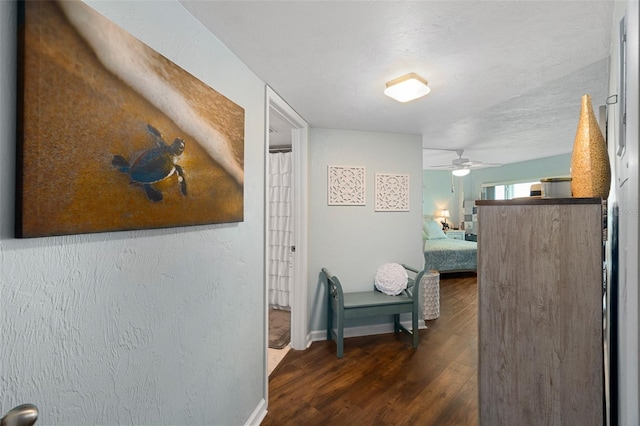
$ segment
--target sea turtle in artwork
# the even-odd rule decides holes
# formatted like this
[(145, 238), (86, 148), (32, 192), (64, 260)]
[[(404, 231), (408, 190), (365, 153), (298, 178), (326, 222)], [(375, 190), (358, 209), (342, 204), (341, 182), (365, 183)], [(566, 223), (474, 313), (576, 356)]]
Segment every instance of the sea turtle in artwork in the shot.
[(187, 195), (187, 188), (183, 168), (177, 164), (177, 157), (181, 155), (185, 148), (185, 143), (181, 138), (176, 138), (171, 145), (167, 144), (158, 130), (149, 124), (147, 124), (147, 129), (154, 139), (157, 146), (145, 151), (135, 158), (131, 164), (122, 155), (114, 155), (112, 165), (116, 166), (120, 171), (129, 175), (131, 184), (138, 184), (143, 187), (149, 200), (156, 202), (163, 200), (163, 193), (151, 185), (169, 177), (177, 172), (180, 189), (183, 195)]

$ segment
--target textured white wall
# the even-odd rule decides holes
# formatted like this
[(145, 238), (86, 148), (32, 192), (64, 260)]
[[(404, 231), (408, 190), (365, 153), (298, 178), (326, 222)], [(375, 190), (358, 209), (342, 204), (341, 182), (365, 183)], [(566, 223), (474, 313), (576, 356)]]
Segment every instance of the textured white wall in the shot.
[[(309, 182), (310, 194), (309, 303), (311, 331), (326, 330), (326, 289), (319, 280), (320, 269), (325, 266), (342, 281), (346, 291), (359, 291), (372, 289), (375, 272), (380, 265), (390, 262), (404, 263), (419, 268), (423, 267), (422, 237), (422, 141), (420, 136), (321, 129), (310, 129), (310, 173)], [(366, 206), (327, 206), (327, 165), (342, 166), (364, 166), (366, 170)], [(410, 212), (374, 212), (374, 179), (375, 173), (410, 174)]]
[(264, 84), (176, 2), (89, 2), (89, 4), (147, 44), (245, 108), (245, 216), (244, 223), (157, 230), (70, 236), (23, 240), (13, 238), (13, 208), (15, 160), (15, 92), (16, 4), (11, 1), (0, 1), (0, 11), (0, 227), (0, 411), (4, 413), (17, 404), (28, 402), (36, 404), (41, 412), (38, 424), (74, 425), (87, 424), (244, 424), (262, 401), (264, 385), (263, 185), (264, 167)]

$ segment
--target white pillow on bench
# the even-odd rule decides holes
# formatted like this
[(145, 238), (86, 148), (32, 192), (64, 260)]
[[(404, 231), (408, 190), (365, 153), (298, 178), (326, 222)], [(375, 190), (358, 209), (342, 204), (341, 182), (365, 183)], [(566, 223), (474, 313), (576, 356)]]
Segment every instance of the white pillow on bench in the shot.
[(378, 268), (375, 278), (375, 286), (378, 290), (387, 295), (394, 296), (399, 294), (407, 288), (408, 280), (408, 276), (407, 272), (403, 266), (397, 263), (386, 263)]

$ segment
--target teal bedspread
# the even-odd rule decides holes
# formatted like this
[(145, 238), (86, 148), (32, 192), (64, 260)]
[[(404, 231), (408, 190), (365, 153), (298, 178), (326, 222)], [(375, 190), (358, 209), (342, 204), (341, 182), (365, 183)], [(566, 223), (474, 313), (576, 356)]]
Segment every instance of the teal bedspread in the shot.
[(468, 241), (445, 238), (444, 239), (426, 240), (424, 246), (425, 269), (436, 270), (441, 272), (454, 271), (477, 271), (477, 243)]

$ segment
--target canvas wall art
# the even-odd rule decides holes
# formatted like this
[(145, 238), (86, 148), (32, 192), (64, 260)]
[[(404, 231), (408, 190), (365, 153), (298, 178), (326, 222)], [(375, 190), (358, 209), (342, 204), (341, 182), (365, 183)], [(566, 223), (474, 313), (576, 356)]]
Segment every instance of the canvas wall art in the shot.
[(19, 26), (18, 175), (16, 197), (16, 236), (32, 237), (237, 222), (244, 220), (244, 109), (146, 45), (82, 2), (24, 1)]

